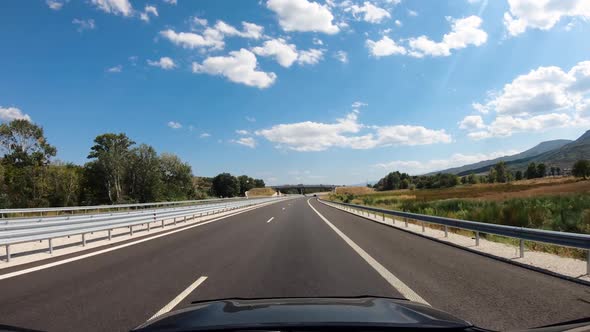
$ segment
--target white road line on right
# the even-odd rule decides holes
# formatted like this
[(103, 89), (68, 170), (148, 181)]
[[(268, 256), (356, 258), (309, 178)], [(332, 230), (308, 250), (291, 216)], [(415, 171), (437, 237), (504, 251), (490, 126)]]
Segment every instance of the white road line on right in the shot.
[(274, 218), (275, 217), (271, 217), (267, 222), (268, 223), (270, 223)]
[(309, 203), (310, 199), (306, 202), (314, 212), (337, 234), (360, 256), (393, 287), (401, 293), (406, 298), (410, 300), (428, 305), (430, 304), (421, 297), (387, 269), (353, 241), (335, 226)]
[(151, 317), (150, 316), (150, 320), (157, 317), (162, 315), (170, 311), (177, 305), (201, 284), (207, 279), (207, 276), (202, 276), (194, 282), (170, 302)]

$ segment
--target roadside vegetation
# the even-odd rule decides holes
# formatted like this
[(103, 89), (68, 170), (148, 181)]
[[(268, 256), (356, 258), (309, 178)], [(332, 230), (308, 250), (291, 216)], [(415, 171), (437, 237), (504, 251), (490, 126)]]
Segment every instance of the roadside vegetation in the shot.
[(15, 120), (0, 125), (0, 208), (24, 208), (58, 206), (65, 206), (189, 200), (211, 197), (227, 197), (244, 196), (245, 192), (253, 188), (264, 188), (264, 180), (252, 178), (246, 175), (236, 177), (228, 173), (223, 173), (213, 178), (194, 176), (190, 165), (174, 154), (157, 152), (153, 147), (146, 144), (138, 144), (123, 133), (106, 133), (96, 137), (88, 155), (88, 162), (82, 166), (53, 159), (57, 152), (56, 148), (47, 142), (42, 127), (25, 120)]
[[(451, 187), (431, 189), (400, 189), (359, 194), (349, 192), (330, 194), (330, 200), (423, 214), (504, 225), (568, 232), (590, 234), (590, 181), (586, 180), (590, 175), (584, 171), (577, 171), (575, 166), (571, 172), (579, 177), (552, 176), (544, 177), (536, 176), (529, 179), (489, 183), (460, 183)], [(584, 258), (584, 251), (537, 243), (526, 243), (530, 249), (561, 254), (572, 257)], [(490, 235), (482, 235), (491, 240), (515, 244), (516, 240)], [(471, 233), (454, 229), (455, 232), (469, 234)], [(531, 174), (533, 166), (524, 173)], [(499, 172), (495, 176), (506, 174)], [(539, 169), (535, 164), (535, 172)], [(400, 176), (402, 182), (404, 177)]]

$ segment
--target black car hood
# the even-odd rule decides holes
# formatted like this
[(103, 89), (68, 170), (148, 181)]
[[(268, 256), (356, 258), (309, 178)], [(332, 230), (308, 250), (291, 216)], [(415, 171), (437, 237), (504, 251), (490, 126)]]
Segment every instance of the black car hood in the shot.
[(359, 298), (284, 298), (262, 299), (232, 299), (195, 303), (184, 309), (175, 311), (153, 319), (138, 327), (135, 331), (172, 331), (244, 329), (286, 329), (308, 327), (387, 327), (463, 329), (471, 327), (470, 323), (428, 306), (405, 300), (375, 297), (361, 297)]

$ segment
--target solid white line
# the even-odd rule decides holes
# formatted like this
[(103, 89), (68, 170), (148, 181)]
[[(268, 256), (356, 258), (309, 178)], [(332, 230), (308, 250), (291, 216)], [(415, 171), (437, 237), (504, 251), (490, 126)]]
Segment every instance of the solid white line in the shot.
[(151, 317), (150, 316), (150, 320), (166, 313), (173, 309), (179, 303), (185, 298), (201, 284), (207, 279), (207, 276), (201, 276), (187, 288), (177, 296), (170, 302)]
[[(89, 253), (54, 262), (17, 271), (0, 275), (0, 280), (8, 279), (14, 277), (25, 274), (45, 269), (83, 259), (98, 255), (123, 248), (148, 241), (154, 239), (169, 235), (204, 225), (233, 216), (261, 207), (268, 205), (266, 204), (262, 204), (230, 215), (222, 216), (218, 218), (202, 222), (183, 228), (160, 234), (155, 235), (151, 237), (142, 239), (135, 241)], [(275, 203), (273, 202), (269, 204)]]
[(267, 222), (268, 223), (270, 223), (274, 218), (275, 217), (271, 217)]
[(335, 226), (318, 211), (308, 202), (311, 198), (306, 201), (312, 210), (313, 209), (320, 218), (333, 230), (374, 269), (392, 286), (402, 294), (406, 299), (428, 305), (430, 304), (426, 301), (382, 265), (359, 246)]

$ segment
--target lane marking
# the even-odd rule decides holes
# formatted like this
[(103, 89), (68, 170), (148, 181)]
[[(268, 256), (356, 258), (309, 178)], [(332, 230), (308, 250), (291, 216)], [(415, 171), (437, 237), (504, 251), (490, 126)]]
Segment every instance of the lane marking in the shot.
[(192, 292), (208, 278), (207, 276), (202, 276), (199, 278), (188, 287), (171, 301), (151, 317), (149, 320), (153, 319), (166, 313), (170, 311), (177, 305)]
[(270, 223), (274, 218), (275, 217), (271, 217), (267, 222), (268, 223)]
[(382, 265), (335, 226), (310, 204), (311, 197), (307, 202), (307, 203), (314, 212), (333, 230), (360, 256), (393, 287), (401, 293), (406, 299), (428, 305), (430, 304), (426, 301), (415, 292), (398, 278), (389, 271)]
[(156, 235), (150, 237), (108, 248), (82, 255), (54, 262), (33, 267), (0, 275), (0, 280), (8, 279), (14, 277), (45, 269), (75, 261), (87, 258), (123, 248), (155, 239), (204, 225), (233, 216), (275, 203), (276, 202), (253, 207), (233, 214), (224, 216), (192, 225), (187, 227)]

